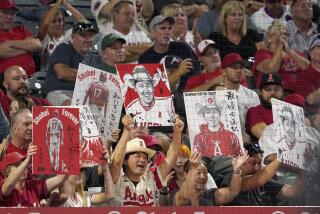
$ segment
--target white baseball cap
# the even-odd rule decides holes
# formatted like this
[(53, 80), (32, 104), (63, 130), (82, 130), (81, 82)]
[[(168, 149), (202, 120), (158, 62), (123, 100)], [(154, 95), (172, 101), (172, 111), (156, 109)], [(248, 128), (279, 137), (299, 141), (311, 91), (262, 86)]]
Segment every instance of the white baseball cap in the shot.
[(213, 41), (209, 39), (204, 39), (206, 40), (202, 40), (198, 45), (197, 48), (201, 56), (202, 54), (203, 56), (203, 52), (208, 46), (212, 45), (215, 46), (216, 43)]

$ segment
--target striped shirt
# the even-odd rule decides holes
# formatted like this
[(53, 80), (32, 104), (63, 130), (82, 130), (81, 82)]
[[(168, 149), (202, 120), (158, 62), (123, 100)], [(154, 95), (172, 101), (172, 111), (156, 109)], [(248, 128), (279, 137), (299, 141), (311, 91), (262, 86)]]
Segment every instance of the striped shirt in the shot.
[(291, 49), (302, 52), (306, 55), (309, 51), (310, 42), (311, 42), (314, 35), (318, 33), (317, 26), (317, 25), (312, 22), (310, 23), (310, 27), (308, 32), (307, 35), (300, 31), (294, 23), (293, 20), (289, 20), (291, 21), (288, 21), (286, 26), (289, 34), (289, 37), (288, 44)]

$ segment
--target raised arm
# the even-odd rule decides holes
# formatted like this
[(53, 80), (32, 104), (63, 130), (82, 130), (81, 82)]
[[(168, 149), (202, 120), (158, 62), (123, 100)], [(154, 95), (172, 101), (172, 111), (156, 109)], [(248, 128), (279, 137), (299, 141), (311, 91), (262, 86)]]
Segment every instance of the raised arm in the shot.
[(27, 169), (27, 167), (31, 160), (32, 155), (36, 154), (37, 148), (35, 145), (31, 144), (30, 144), (27, 151), (27, 157), (21, 163), (18, 167), (14, 168), (12, 167), (9, 173), (8, 177), (5, 178), (1, 189), (2, 193), (3, 196), (7, 196), (10, 195), (15, 186), (23, 175)]
[(266, 59), (259, 63), (256, 68), (259, 72), (270, 74), (268, 73), (276, 73), (279, 71), (281, 64), (282, 57), (282, 53), (283, 45), (280, 44), (276, 46), (276, 49), (271, 59)]
[(78, 23), (80, 21), (85, 21), (86, 19), (83, 15), (83, 14), (70, 4), (68, 0), (62, 0), (63, 5), (70, 11), (72, 15)]
[(128, 115), (126, 115), (122, 118), (122, 122), (124, 126), (124, 129), (121, 137), (112, 155), (110, 170), (113, 182), (115, 184), (118, 180), (119, 179), (121, 170), (125, 155), (128, 140), (129, 140), (131, 132), (131, 128), (134, 123), (132, 117)]
[(299, 67), (304, 70), (308, 68), (310, 64), (310, 61), (293, 50), (289, 48), (288, 43), (285, 41), (283, 41), (284, 50), (287, 54), (291, 56), (291, 57), (298, 66)]
[(160, 164), (159, 168), (162, 178), (166, 178), (175, 164), (179, 154), (180, 150), (182, 137), (181, 136), (184, 126), (184, 124), (182, 120), (181, 121), (177, 115), (176, 120), (173, 129), (174, 129), (172, 143), (171, 143), (167, 153), (167, 155), (164, 161)]
[(91, 203), (95, 205), (104, 203), (105, 201), (113, 199), (115, 196), (115, 189), (113, 181), (111, 176), (109, 163), (110, 159), (108, 149), (106, 148), (104, 152), (104, 158), (106, 162), (102, 165), (102, 168), (104, 176), (104, 185), (105, 191), (104, 193), (94, 194), (91, 198)]
[(48, 192), (51, 192), (63, 184), (63, 183), (67, 178), (69, 176), (65, 175), (57, 175), (53, 177), (46, 180), (46, 184)]
[(226, 204), (232, 201), (239, 193), (241, 189), (241, 167), (245, 161), (248, 157), (247, 152), (245, 152), (245, 154), (236, 158), (235, 157), (232, 161), (233, 171), (230, 185), (229, 187), (221, 188), (215, 191), (215, 204), (222, 205), (222, 204)]
[(281, 163), (278, 159), (274, 159), (274, 160), (261, 170), (255, 174), (251, 176), (247, 177), (243, 177), (241, 183), (241, 191), (247, 191), (251, 189), (257, 188), (264, 185), (266, 183), (271, 180), (274, 175), (275, 175), (281, 164)]

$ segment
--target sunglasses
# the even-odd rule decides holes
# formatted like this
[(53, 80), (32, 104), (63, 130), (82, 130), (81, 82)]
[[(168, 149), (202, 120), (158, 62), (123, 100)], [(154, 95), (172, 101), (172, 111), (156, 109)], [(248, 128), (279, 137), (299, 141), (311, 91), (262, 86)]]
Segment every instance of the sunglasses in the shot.
[(73, 27), (72, 33), (74, 33), (78, 31), (85, 31), (90, 30), (96, 32), (95, 28), (94, 27), (91, 23), (78, 22), (74, 24)]
[(62, 23), (63, 21), (63, 19), (62, 18), (59, 18), (55, 19), (51, 22), (54, 23)]

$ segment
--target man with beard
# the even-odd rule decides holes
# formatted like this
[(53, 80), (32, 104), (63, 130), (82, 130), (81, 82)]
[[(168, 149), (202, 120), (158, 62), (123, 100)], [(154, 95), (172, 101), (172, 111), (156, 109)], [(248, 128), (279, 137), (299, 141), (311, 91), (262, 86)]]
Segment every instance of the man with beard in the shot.
[(261, 83), (260, 85), (261, 95), (260, 97), (261, 105), (256, 106), (249, 109), (246, 116), (246, 127), (247, 131), (251, 136), (253, 141), (256, 142), (258, 141), (267, 125), (273, 123), (272, 110), (271, 102), (271, 98), (275, 98), (281, 100), (283, 96), (283, 83), (281, 77), (277, 74), (263, 74), (261, 77)]
[(29, 95), (28, 77), (26, 71), (22, 67), (14, 65), (10, 67), (5, 70), (4, 75), (4, 80), (3, 84), (6, 90), (6, 94), (0, 93), (0, 102), (4, 112), (8, 119), (10, 118), (10, 111), (9, 109), (12, 101), (16, 99), (19, 103), (19, 106), (29, 108), (31, 109), (32, 105), (47, 106), (51, 105), (47, 100), (30, 96)]
[(199, 125), (200, 132), (195, 136), (194, 143), (194, 151), (199, 153), (202, 155), (210, 158), (215, 156), (224, 155), (241, 155), (242, 151), (238, 137), (233, 133), (225, 129), (224, 124), (220, 120), (222, 113), (222, 107), (216, 102), (216, 98), (213, 96), (205, 96), (201, 103), (196, 103), (196, 112), (202, 117), (203, 117), (206, 123)]

